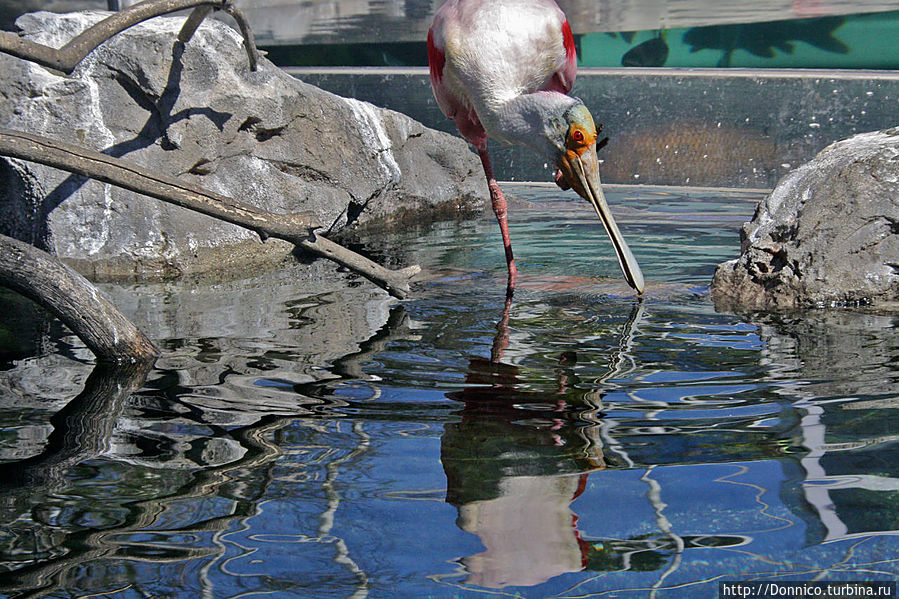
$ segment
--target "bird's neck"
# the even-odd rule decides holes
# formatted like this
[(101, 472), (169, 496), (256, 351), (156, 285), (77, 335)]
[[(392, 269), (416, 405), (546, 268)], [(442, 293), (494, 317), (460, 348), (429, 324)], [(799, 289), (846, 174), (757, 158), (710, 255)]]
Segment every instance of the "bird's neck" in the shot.
[(565, 110), (577, 101), (573, 98), (557, 92), (539, 91), (533, 93), (519, 95), (503, 101), (498, 101), (486, 112), (489, 116), (481, 120), (489, 136), (507, 144), (526, 146), (545, 158), (554, 159), (563, 148), (555, 145), (565, 138), (559, 133), (566, 128), (563, 116)]

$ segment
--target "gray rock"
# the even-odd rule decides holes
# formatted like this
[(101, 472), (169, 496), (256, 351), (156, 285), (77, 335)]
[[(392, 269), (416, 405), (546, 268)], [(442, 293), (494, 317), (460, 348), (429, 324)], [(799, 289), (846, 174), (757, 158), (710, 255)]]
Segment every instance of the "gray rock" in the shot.
[(741, 257), (718, 265), (711, 287), (712, 297), (717, 307), (724, 309), (759, 309), (879, 304), (896, 301), (899, 294), (899, 127), (888, 130), (857, 135), (828, 146), (811, 161), (784, 177), (769, 196), (760, 203), (752, 220), (742, 227)]
[[(175, 42), (184, 17), (156, 18), (119, 34), (90, 54), (69, 78), (3, 54), (0, 63), (0, 126), (31, 132), (89, 147), (190, 181), (276, 213), (309, 212), (333, 232), (350, 225), (387, 223), (412, 217), (424, 219), (480, 210), (487, 194), (477, 158), (460, 138), (431, 130), (401, 114), (331, 94), (297, 80), (263, 59), (257, 72), (249, 72), (240, 34), (223, 23), (208, 19), (185, 46)], [(246, 230), (126, 191), (38, 165), (0, 159), (0, 232), (51, 250), (84, 273), (95, 278), (154, 277), (244, 267), (283, 258), (293, 247), (283, 242), (262, 242)], [(25, 38), (58, 47), (109, 13), (96, 11), (66, 14), (32, 13), (17, 19)]]
[(103, 10), (109, 7), (107, 0), (0, 0), (0, 29), (8, 31), (15, 30), (15, 20), (23, 14), (42, 10), (54, 12), (69, 12), (92, 9), (97, 10)]

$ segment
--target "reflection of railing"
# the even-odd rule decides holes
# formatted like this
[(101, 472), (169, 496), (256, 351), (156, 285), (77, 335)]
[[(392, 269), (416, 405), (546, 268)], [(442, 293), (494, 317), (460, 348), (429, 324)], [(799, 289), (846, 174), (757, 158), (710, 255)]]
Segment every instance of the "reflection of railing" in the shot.
[(863, 531), (850, 532), (849, 526), (842, 520), (838, 512), (838, 504), (830, 494), (835, 490), (860, 490), (884, 492), (899, 492), (899, 478), (867, 474), (829, 475), (822, 459), (830, 452), (863, 448), (869, 444), (899, 441), (899, 435), (892, 435), (871, 439), (866, 442), (858, 442), (842, 444), (830, 444), (825, 441), (827, 426), (823, 421), (824, 408), (813, 401), (801, 400), (793, 405), (805, 413), (799, 425), (802, 436), (802, 445), (810, 450), (799, 461), (806, 474), (802, 484), (803, 497), (814, 509), (825, 530), (823, 541), (831, 541), (868, 536), (874, 534), (899, 535), (899, 530)]
[[(776, 315), (761, 318), (760, 333), (765, 343), (761, 361), (770, 369), (773, 379), (781, 381), (798, 380), (797, 384), (781, 383), (778, 392), (794, 400), (789, 404), (797, 419), (792, 425), (792, 451), (798, 463), (798, 496), (802, 501), (788, 507), (809, 522), (808, 536), (812, 542), (829, 542), (866, 537), (899, 535), (894, 518), (878, 519), (874, 514), (877, 504), (890, 505), (892, 494), (899, 490), (899, 479), (892, 464), (875, 465), (874, 460), (852, 457), (853, 453), (869, 449), (878, 453), (899, 439), (889, 425), (877, 427), (879, 423), (890, 423), (897, 386), (890, 348), (895, 346), (895, 326), (892, 316), (842, 311), (810, 313), (796, 320)], [(861, 508), (865, 494), (874, 509)]]
[(341, 538), (332, 535), (335, 514), (340, 503), (341, 499), (335, 485), (339, 472), (339, 465), (354, 459), (370, 449), (370, 438), (365, 431), (361, 422), (356, 421), (351, 428), (359, 441), (355, 448), (343, 456), (330, 462), (327, 467), (327, 475), (322, 485), (327, 497), (327, 509), (322, 513), (320, 525), (318, 532), (318, 540), (322, 542), (332, 542), (335, 547), (335, 563), (346, 567), (358, 581), (356, 592), (351, 595), (351, 599), (362, 599), (368, 595), (369, 582), (368, 576), (351, 557), (349, 549), (345, 541)]
[[(651, 477), (655, 465), (649, 465), (640, 480), (648, 484), (647, 499), (651, 505), (656, 517), (656, 528), (672, 542), (669, 551), (674, 555), (670, 563), (652, 587), (649, 597), (655, 597), (667, 577), (679, 567), (685, 548), (684, 538), (674, 531), (670, 522), (664, 513), (665, 504), (661, 498), (662, 488), (658, 481)], [(641, 301), (636, 306), (629, 319), (625, 330), (627, 334), (622, 335), (618, 348), (612, 355), (611, 367), (608, 375), (602, 379), (604, 381), (624, 373), (626, 364), (629, 370), (637, 369), (632, 353), (635, 336), (640, 333), (638, 326), (643, 314), (643, 305)], [(603, 429), (603, 438), (609, 441), (626, 463), (633, 467), (633, 462), (624, 448), (614, 440), (611, 423), (606, 420)], [(628, 393), (629, 397), (640, 402), (639, 397), (634, 393)]]

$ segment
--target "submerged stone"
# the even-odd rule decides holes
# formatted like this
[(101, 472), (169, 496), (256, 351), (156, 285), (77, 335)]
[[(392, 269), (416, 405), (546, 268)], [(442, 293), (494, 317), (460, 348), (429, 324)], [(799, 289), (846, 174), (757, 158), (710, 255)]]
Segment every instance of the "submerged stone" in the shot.
[[(478, 211), (483, 207), (486, 190), (478, 161), (462, 139), (427, 128), (402, 114), (340, 97), (294, 79), (263, 58), (256, 73), (249, 70), (241, 35), (224, 23), (208, 18), (186, 45), (175, 40), (185, 18), (161, 16), (120, 33), (89, 54), (70, 77), (6, 55), (0, 55), (0, 126), (86, 146), (274, 212), (310, 214), (331, 233), (351, 225), (392, 223)], [(137, 194), (40, 165), (0, 158), (0, 232), (49, 249), (86, 274), (99, 278), (122, 277), (150, 278), (245, 267), (282, 259), (294, 246), (274, 240), (263, 243), (250, 231)], [(97, 11), (66, 14), (32, 13), (17, 19), (24, 38), (58, 47), (110, 13)]]
[(741, 232), (741, 256), (718, 266), (711, 287), (712, 298), (718, 308), (740, 310), (885, 304), (899, 299), (899, 127), (882, 131), (857, 135), (828, 146), (812, 160), (784, 177), (769, 196), (760, 203), (752, 220), (744, 225)]

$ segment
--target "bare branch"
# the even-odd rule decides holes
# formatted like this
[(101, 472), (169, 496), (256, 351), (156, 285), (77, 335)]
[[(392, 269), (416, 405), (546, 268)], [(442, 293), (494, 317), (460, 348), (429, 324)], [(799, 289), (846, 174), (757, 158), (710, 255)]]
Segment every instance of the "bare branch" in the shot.
[(111, 302), (83, 277), (52, 256), (26, 243), (0, 235), (0, 284), (36, 301), (57, 317), (83, 341), (99, 360), (119, 363), (151, 360), (158, 356), (158, 351), (144, 334), (115, 308)]
[(311, 230), (320, 225), (309, 218), (298, 215), (276, 215), (237, 201), (195, 185), (86, 148), (27, 133), (0, 128), (0, 154), (46, 165), (111, 184), (146, 195), (259, 232), (263, 236), (272, 236), (298, 243), (309, 235)]
[(203, 5), (195, 8), (190, 14), (183, 25), (178, 35), (177, 40), (182, 43), (186, 43), (191, 39), (195, 32), (202, 22), (212, 11), (214, 7), (207, 5)]
[(303, 240), (299, 244), (302, 248), (343, 265), (368, 279), (399, 299), (405, 298), (410, 292), (409, 280), (421, 271), (420, 266), (415, 265), (399, 270), (390, 270), (314, 232), (312, 239)]
[(419, 267), (415, 266), (396, 271), (389, 270), (313, 232), (320, 225), (311, 218), (300, 214), (276, 214), (257, 208), (195, 185), (86, 148), (26, 133), (0, 128), (0, 154), (42, 164), (105, 182), (213, 217), (257, 232), (262, 238), (275, 237), (296, 244), (309, 251), (337, 262), (364, 276), (396, 297), (403, 298), (409, 294), (409, 279), (420, 271)]
[[(0, 31), (0, 51), (68, 74), (72, 73), (76, 67), (87, 55), (101, 44), (122, 31), (148, 19), (178, 11), (193, 8), (197, 9), (192, 13), (179, 36), (179, 40), (184, 41), (190, 38), (200, 23), (209, 13), (210, 9), (225, 10), (235, 18), (242, 32), (251, 70), (256, 70), (259, 55), (255, 45), (254, 36), (242, 13), (230, 6), (230, 0), (145, 0), (122, 11), (114, 13), (81, 33), (58, 50), (23, 38), (11, 32)], [(200, 12), (204, 7), (208, 7), (204, 12)]]
[(259, 58), (259, 52), (256, 46), (254, 34), (248, 20), (242, 11), (232, 4), (229, 4), (224, 10), (234, 18), (244, 38), (244, 43), (245, 49), (248, 55), (250, 70), (256, 71)]

